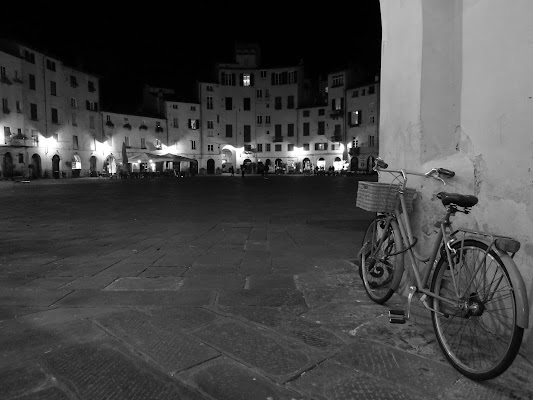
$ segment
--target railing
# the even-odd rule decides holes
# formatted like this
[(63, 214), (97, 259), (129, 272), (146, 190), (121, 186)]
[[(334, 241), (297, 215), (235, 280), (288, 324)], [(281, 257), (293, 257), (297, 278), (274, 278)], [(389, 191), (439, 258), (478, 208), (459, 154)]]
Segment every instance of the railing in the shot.
[(283, 142), (283, 136), (274, 136), (273, 141), (274, 142)]

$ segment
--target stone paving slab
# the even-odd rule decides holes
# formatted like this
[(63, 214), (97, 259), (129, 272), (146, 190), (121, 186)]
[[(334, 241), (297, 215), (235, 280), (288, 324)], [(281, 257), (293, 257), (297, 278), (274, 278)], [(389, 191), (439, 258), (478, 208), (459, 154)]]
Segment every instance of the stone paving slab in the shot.
[(176, 330), (171, 330), (165, 322), (166, 318), (157, 317), (134, 311), (128, 311), (95, 318), (96, 322), (122, 341), (135, 348), (138, 352), (151, 358), (168, 373), (174, 373), (204, 362), (220, 355), (219, 352), (187, 335)]
[(336, 361), (362, 372), (377, 376), (383, 379), (395, 382), (399, 385), (405, 384), (409, 390), (417, 393), (421, 396), (436, 397), (448, 387), (451, 387), (461, 375), (448, 364), (440, 363), (430, 359), (413, 355), (395, 348), (366, 340), (360, 340), (349, 345), (334, 357)]
[(106, 290), (140, 290), (144, 291), (179, 290), (183, 283), (183, 278), (179, 277), (149, 278), (143, 277), (125, 277), (121, 278), (118, 278), (103, 289)]
[(245, 320), (263, 325), (283, 334), (303, 342), (307, 345), (321, 351), (332, 352), (336, 351), (343, 347), (346, 343), (337, 336), (327, 330), (321, 325), (290, 313), (275, 309), (263, 307), (224, 307), (220, 309), (226, 313), (235, 315)]
[(301, 394), (293, 390), (288, 389), (265, 378), (260, 374), (226, 357), (222, 357), (195, 368), (176, 375), (191, 384), (200, 391), (207, 394), (215, 399), (248, 400), (312, 400), (312, 398)]
[(349, 400), (353, 399), (362, 400), (431, 400), (435, 397), (421, 396), (414, 392), (403, 386), (398, 385), (396, 381), (390, 381), (362, 372), (355, 373), (354, 370), (333, 360), (327, 360), (315, 368), (305, 372), (299, 378), (288, 383), (288, 387), (307, 394), (318, 400)]
[[(172, 308), (168, 307), (162, 308), (158, 308), (151, 307), (149, 308), (139, 309), (146, 314), (156, 318), (151, 321), (161, 329), (165, 329), (171, 332), (178, 330), (185, 332), (189, 330), (194, 329), (212, 322), (217, 318), (217, 314), (214, 313), (201, 308)], [(155, 321), (165, 321), (159, 324)]]
[(30, 326), (34, 328), (54, 324), (62, 324), (73, 321), (86, 319), (98, 315), (114, 312), (114, 308), (105, 307), (93, 308), (74, 308), (58, 307), (45, 310), (41, 310), (36, 312), (18, 317), (17, 322), (23, 325)]
[(241, 289), (245, 287), (246, 279), (243, 275), (205, 275), (203, 276), (186, 276), (183, 280), (182, 285), (183, 289)]
[(182, 276), (189, 269), (186, 267), (157, 267), (151, 266), (153, 267), (148, 267), (138, 276), (143, 277), (155, 277), (176, 276)]
[(44, 289), (42, 290), (57, 289), (66, 285), (76, 279), (72, 277), (46, 277), (44, 278), (37, 278), (25, 284), (18, 287), (18, 289)]
[(94, 277), (90, 276), (85, 276), (76, 278), (68, 283), (61, 288), (66, 289), (70, 289), (74, 290), (85, 289), (103, 289), (117, 278), (113, 276), (98, 276)]
[(33, 313), (45, 310), (51, 309), (47, 307), (33, 307), (11, 306), (0, 306), (0, 322), (7, 320), (24, 315)]
[(149, 264), (136, 264), (132, 263), (120, 262), (101, 270), (93, 276), (102, 277), (106, 277), (110, 276), (115, 277), (134, 277), (138, 276), (141, 272), (145, 271)]
[(310, 353), (308, 349), (285, 340), (272, 334), (232, 320), (220, 320), (191, 332), (191, 335), (213, 346), (223, 353), (241, 361), (245, 364), (259, 369), (265, 374), (278, 382), (284, 382), (311, 365), (318, 362), (322, 357), (318, 354)]
[(94, 290), (78, 290), (74, 291), (57, 302), (57, 306), (68, 307), (86, 307), (105, 306), (118, 307), (139, 306), (198, 307), (213, 304), (215, 296), (214, 291), (204, 290), (157, 291), (116, 291)]
[(54, 351), (45, 355), (43, 363), (45, 368), (54, 378), (84, 399), (90, 399), (143, 400), (150, 399), (157, 400), (176, 399), (205, 400), (205, 398), (186, 386), (154, 368), (149, 364), (133, 356), (124, 349), (109, 343), (91, 344), (81, 344)]
[(253, 289), (231, 290), (224, 289), (219, 292), (218, 304), (224, 306), (258, 306), (285, 307), (290, 309), (297, 313), (301, 313), (307, 311), (307, 306), (303, 295), (300, 291), (291, 289)]
[(296, 289), (296, 286), (293, 275), (285, 275), (277, 274), (279, 275), (267, 274), (255, 274), (247, 276), (246, 281), (245, 289), (256, 289), (273, 288), (277, 288)]
[(0, 291), (0, 306), (10, 306), (43, 307), (49, 307), (73, 291), (67, 289), (61, 290), (45, 290), (29, 289), (15, 288), (17, 289), (5, 290)]
[(224, 275), (234, 275), (239, 273), (239, 268), (235, 265), (224, 265), (226, 266), (209, 264), (205, 265), (198, 264), (194, 263), (184, 274), (185, 277), (194, 276)]

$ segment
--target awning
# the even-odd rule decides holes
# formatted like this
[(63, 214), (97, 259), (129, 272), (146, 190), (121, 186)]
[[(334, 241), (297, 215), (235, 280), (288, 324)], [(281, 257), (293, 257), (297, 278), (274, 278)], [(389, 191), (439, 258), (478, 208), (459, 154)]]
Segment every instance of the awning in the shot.
[(150, 162), (160, 162), (164, 161), (173, 162), (192, 162), (197, 160), (186, 157), (172, 154), (169, 153), (165, 154), (143, 153), (128, 153), (128, 163), (135, 163), (139, 162), (143, 163)]

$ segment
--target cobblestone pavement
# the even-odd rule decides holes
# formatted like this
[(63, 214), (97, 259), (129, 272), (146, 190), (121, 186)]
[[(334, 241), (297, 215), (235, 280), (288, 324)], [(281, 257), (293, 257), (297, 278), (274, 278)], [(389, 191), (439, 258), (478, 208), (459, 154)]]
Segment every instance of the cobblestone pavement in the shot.
[(136, 180), (68, 179), (24, 183), (0, 182), (1, 225), (0, 256), (0, 399), (218, 399), (245, 400), (422, 399), (531, 399), (533, 395), (533, 367), (520, 356), (501, 377), (481, 384), (468, 380), (449, 366), (438, 348), (427, 311), (416, 309), (406, 325), (390, 325), (387, 320), (388, 308), (401, 308), (405, 299), (394, 296), (386, 307), (371, 302), (365, 295), (354, 264), (364, 230), (373, 214), (355, 208), (356, 177), (271, 176), (267, 181), (258, 176)]

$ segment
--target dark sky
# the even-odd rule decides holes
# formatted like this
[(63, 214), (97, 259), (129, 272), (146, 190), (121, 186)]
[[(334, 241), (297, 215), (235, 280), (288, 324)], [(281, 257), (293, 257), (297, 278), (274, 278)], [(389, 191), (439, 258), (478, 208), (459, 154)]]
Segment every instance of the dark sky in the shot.
[(120, 2), (123, 6), (113, 8), (103, 2), (53, 2), (36, 6), (25, 6), (20, 2), (0, 24), (0, 37), (18, 40), (59, 57), (68, 64), (101, 76), (101, 89), (104, 106), (119, 104), (131, 105), (138, 102), (144, 82), (174, 88), (188, 98), (197, 79), (206, 80), (215, 62), (232, 62), (235, 42), (258, 42), (261, 47), (263, 62), (268, 65), (293, 65), (303, 58), (306, 71), (313, 73), (328, 72), (345, 67), (350, 62), (372, 75), (379, 70), (381, 27), (379, 0), (360, 0), (345, 9), (342, 3), (329, 6), (323, 3), (318, 7), (309, 2), (290, 6), (288, 1), (261, 3), (219, 2), (211, 4), (192, 0), (188, 3), (198, 4), (183, 6), (181, 2), (168, 3), (156, 2), (151, 10), (148, 2), (142, 2), (137, 10), (131, 3)]

